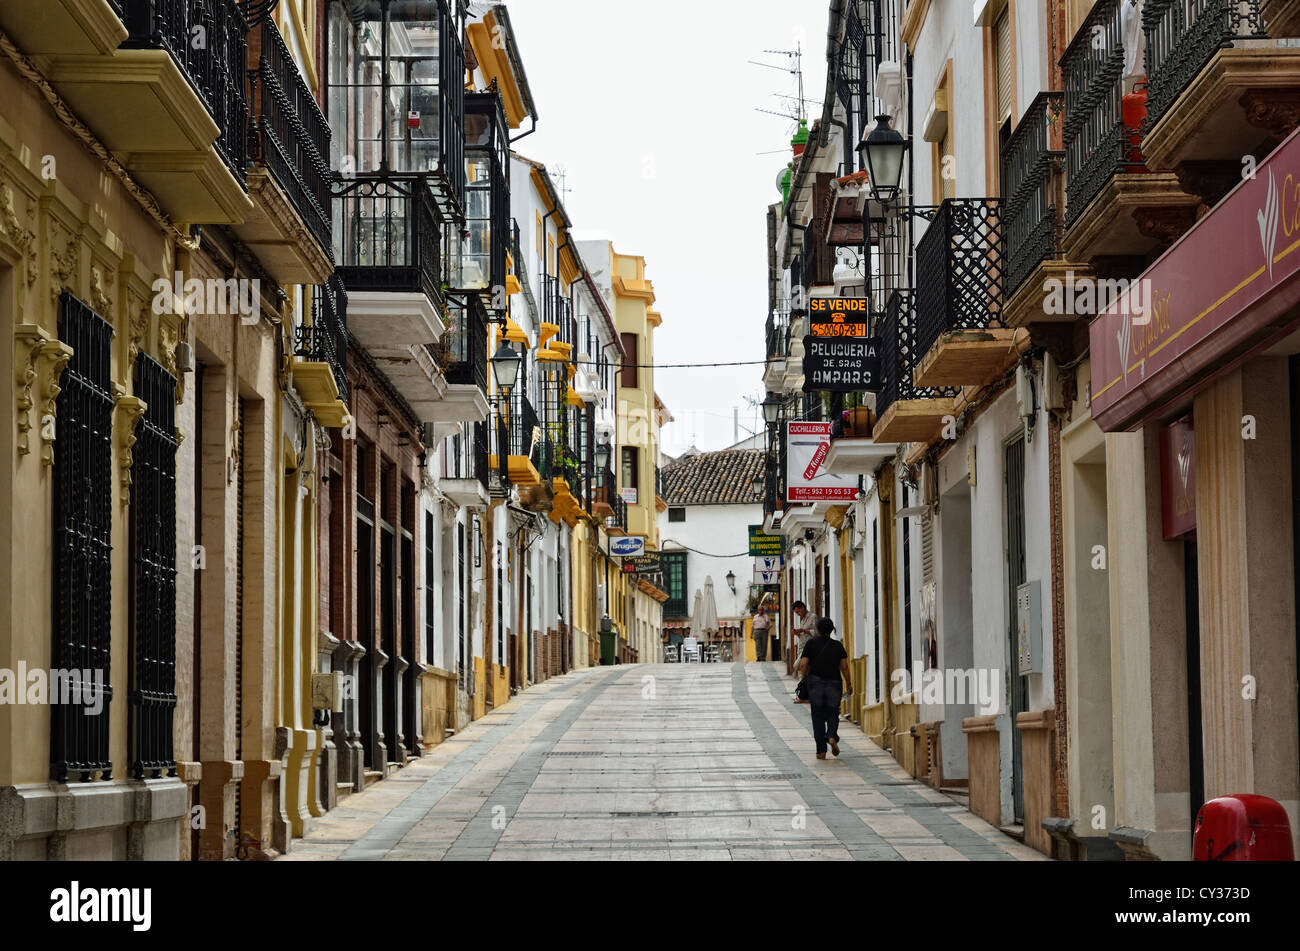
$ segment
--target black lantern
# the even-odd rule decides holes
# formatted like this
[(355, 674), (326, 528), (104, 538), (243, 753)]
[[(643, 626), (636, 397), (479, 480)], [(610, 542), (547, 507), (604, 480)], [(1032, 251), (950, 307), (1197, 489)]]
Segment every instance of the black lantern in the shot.
[(890, 126), (889, 115), (879, 115), (874, 129), (858, 144), (858, 151), (868, 172), (873, 197), (880, 202), (889, 202), (899, 193), (904, 156), (909, 146), (906, 139)]
[(611, 450), (608, 434), (604, 434), (595, 448), (595, 460), (597, 468), (601, 470), (607, 469), (610, 460)]
[(781, 401), (779, 397), (772, 393), (768, 393), (761, 405), (764, 419), (769, 426), (775, 425), (778, 418), (781, 406)]
[(522, 358), (509, 343), (503, 341), (491, 359), (494, 377), (499, 388), (507, 392), (513, 388), (518, 378)]
[(735, 585), (736, 576), (733, 571), (729, 570), (725, 577), (727, 584), (734, 595), (736, 591)]

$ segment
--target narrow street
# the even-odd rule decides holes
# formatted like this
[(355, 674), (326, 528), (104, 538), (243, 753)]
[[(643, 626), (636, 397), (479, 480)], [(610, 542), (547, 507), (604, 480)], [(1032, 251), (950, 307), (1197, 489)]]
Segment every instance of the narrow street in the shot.
[(471, 725), (390, 778), (346, 799), (280, 860), (465, 860), (644, 859), (1043, 860), (1043, 855), (1011, 839), (952, 799), (914, 780), (851, 724), (843, 728), (840, 759), (815, 760), (807, 708), (794, 704), (789, 680), (777, 663), (614, 666), (592, 668), (553, 678)]

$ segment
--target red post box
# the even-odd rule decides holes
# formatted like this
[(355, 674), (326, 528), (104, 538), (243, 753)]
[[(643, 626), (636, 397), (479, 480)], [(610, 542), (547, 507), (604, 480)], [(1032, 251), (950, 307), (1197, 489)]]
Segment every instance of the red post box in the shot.
[(1193, 844), (1193, 860), (1198, 861), (1294, 861), (1294, 853), (1289, 819), (1282, 805), (1269, 797), (1251, 794), (1238, 794), (1213, 799), (1205, 803), (1199, 811), (1196, 819)]

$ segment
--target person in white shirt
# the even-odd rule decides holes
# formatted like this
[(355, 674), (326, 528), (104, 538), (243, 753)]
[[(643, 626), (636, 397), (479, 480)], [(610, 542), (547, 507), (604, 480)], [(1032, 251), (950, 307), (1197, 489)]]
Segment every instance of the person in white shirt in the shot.
[(766, 661), (769, 647), (771, 620), (766, 614), (764, 607), (759, 606), (752, 620), (752, 628), (756, 651), (756, 660), (761, 661)]

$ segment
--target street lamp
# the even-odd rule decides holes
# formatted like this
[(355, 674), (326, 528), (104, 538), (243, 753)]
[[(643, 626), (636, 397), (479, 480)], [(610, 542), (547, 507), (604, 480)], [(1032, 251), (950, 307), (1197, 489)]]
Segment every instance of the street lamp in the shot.
[(890, 126), (889, 115), (879, 115), (874, 129), (858, 145), (857, 149), (868, 172), (873, 197), (878, 201), (886, 203), (892, 200), (899, 192), (904, 156), (910, 145), (906, 139)]
[(779, 397), (772, 393), (768, 393), (761, 405), (764, 419), (769, 426), (775, 425), (778, 418), (782, 403)]
[(604, 434), (595, 448), (595, 460), (597, 468), (602, 471), (608, 468), (611, 452), (611, 448), (608, 434)]
[(733, 571), (729, 570), (725, 577), (727, 583), (733, 595), (736, 594), (736, 588), (735, 586), (736, 576)]
[(515, 386), (523, 359), (508, 342), (503, 341), (496, 352), (491, 358), (492, 367), (497, 386), (507, 393)]

